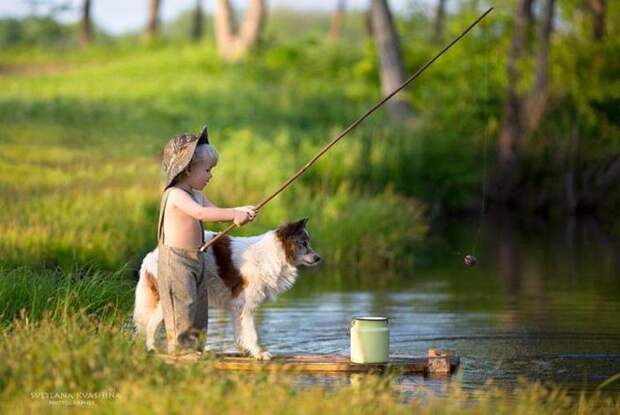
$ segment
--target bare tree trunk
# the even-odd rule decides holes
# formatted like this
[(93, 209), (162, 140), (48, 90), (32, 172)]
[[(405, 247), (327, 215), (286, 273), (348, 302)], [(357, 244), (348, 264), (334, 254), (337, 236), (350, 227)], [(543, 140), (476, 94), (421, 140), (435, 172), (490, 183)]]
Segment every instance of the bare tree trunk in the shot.
[(342, 31), (346, 12), (346, 0), (338, 0), (337, 8), (335, 12), (332, 17), (328, 38), (332, 42), (336, 42), (340, 39), (342, 35)]
[(434, 42), (439, 42), (443, 40), (445, 15), (446, 0), (438, 0), (437, 4), (435, 17), (433, 27), (433, 34), (432, 38)]
[(589, 0), (589, 7), (593, 15), (594, 21), (593, 29), (593, 33), (594, 39), (599, 41), (602, 40), (605, 34), (606, 6), (606, 0)]
[[(399, 45), (398, 37), (393, 23), (393, 19), (388, 5), (386, 0), (371, 0), (370, 9), (372, 31), (379, 58), (381, 88), (383, 96), (385, 96), (392, 92), (406, 80)], [(388, 111), (391, 117), (398, 120), (402, 120), (412, 115), (411, 108), (402, 95), (396, 94), (391, 100), (387, 102)]]
[(83, 45), (89, 45), (92, 41), (92, 37), (93, 35), (92, 30), (91, 11), (91, 7), (92, 3), (91, 0), (84, 0), (82, 7), (82, 16), (80, 26), (80, 40)]
[(250, 5), (245, 13), (240, 26), (239, 34), (235, 34), (231, 5), (229, 0), (218, 0), (215, 13), (215, 32), (219, 53), (222, 59), (226, 61), (235, 61), (246, 55), (250, 49), (258, 43), (265, 23), (266, 13), (265, 0), (250, 0)]
[(229, 0), (218, 0), (215, 11), (214, 20), (214, 25), (217, 45), (219, 52), (222, 57), (227, 56), (234, 48), (233, 42), (234, 38), (233, 23), (231, 6)]
[(148, 40), (152, 39), (156, 36), (158, 28), (159, 20), (159, 13), (161, 2), (161, 0), (150, 0), (149, 7), (149, 17), (145, 33), (145, 38)]
[(530, 23), (534, 20), (533, 5), (536, 0), (527, 0), (523, 2), (523, 4), (522, 9), (528, 22)]
[(494, 187), (495, 198), (504, 201), (512, 195), (516, 181), (520, 173), (518, 169), (523, 146), (528, 136), (538, 128), (547, 108), (549, 93), (549, 66), (550, 40), (553, 29), (553, 21), (555, 0), (545, 0), (545, 7), (539, 28), (535, 65), (534, 80), (529, 91), (526, 95), (519, 91), (522, 76), (520, 66), (520, 62), (524, 57), (526, 50), (528, 34), (531, 24), (533, 0), (519, 0), (516, 7), (513, 38), (507, 61), (508, 89), (499, 141), (498, 162)]
[(203, 27), (203, 19), (202, 0), (196, 0), (196, 3), (193, 16), (192, 30), (191, 35), (192, 39), (198, 40), (202, 37)]
[(537, 129), (541, 121), (546, 109), (549, 96), (549, 64), (550, 40), (553, 29), (553, 23), (555, 4), (555, 0), (547, 0), (539, 32), (538, 49), (536, 58), (535, 75), (534, 82), (526, 102), (527, 131), (531, 132)]
[(499, 154), (500, 162), (517, 162), (519, 152), (527, 134), (537, 128), (542, 118), (548, 97), (548, 85), (549, 81), (548, 70), (549, 44), (552, 31), (552, 24), (554, 5), (554, 0), (548, 0), (539, 34), (538, 51), (536, 59), (535, 80), (528, 97), (524, 99), (518, 90), (518, 86), (521, 80), (521, 74), (518, 66), (527, 48), (528, 37), (533, 18), (532, 9), (533, 0), (520, 0), (515, 15), (515, 24), (512, 42), (507, 62), (508, 84), (508, 95), (505, 106), (500, 142)]
[(520, 80), (520, 73), (518, 67), (518, 63), (522, 56), (525, 45), (526, 29), (531, 4), (531, 0), (520, 0), (517, 6), (514, 19), (514, 31), (511, 45), (508, 56), (507, 63), (508, 92), (504, 107), (504, 113), (500, 135), (499, 144), (499, 150), (498, 154), (499, 158), (500, 170), (512, 169), (518, 158), (525, 130), (522, 114), (522, 100), (517, 89), (518, 84)]
[(266, 14), (265, 1), (263, 0), (250, 0), (250, 4), (244, 16), (240, 26), (241, 50), (242, 54), (245, 54), (252, 47), (258, 43), (265, 21)]
[(524, 55), (528, 56), (532, 55), (536, 42), (536, 19), (534, 11), (534, 6), (537, 0), (525, 0), (522, 5), (522, 9), (525, 19), (523, 27), (522, 42), (523, 42), (522, 49)]
[(364, 13), (364, 31), (365, 35), (369, 37), (370, 39), (374, 39), (373, 38), (372, 17), (371, 12), (369, 9), (368, 11)]

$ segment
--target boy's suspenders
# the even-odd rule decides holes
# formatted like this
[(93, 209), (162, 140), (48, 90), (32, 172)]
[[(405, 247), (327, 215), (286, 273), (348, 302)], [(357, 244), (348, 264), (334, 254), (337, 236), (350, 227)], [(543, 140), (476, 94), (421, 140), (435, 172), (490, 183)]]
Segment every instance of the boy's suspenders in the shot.
[(163, 244), (163, 222), (166, 204), (169, 193), (170, 189), (172, 188), (167, 188), (164, 192), (162, 196), (162, 199), (160, 203), (159, 215), (158, 224), (157, 236), (158, 244), (161, 243)]
[[(161, 241), (163, 244), (163, 223), (166, 205), (167, 205), (167, 200), (169, 195), (169, 191), (173, 188), (169, 186), (164, 192), (160, 206), (159, 216), (158, 223), (158, 231), (157, 233), (158, 245)], [(204, 236), (204, 230), (203, 226), (202, 221), (198, 220), (201, 228), (201, 235), (202, 245), (205, 241)], [(193, 194), (190, 192), (186, 191), (194, 201), (195, 201)]]

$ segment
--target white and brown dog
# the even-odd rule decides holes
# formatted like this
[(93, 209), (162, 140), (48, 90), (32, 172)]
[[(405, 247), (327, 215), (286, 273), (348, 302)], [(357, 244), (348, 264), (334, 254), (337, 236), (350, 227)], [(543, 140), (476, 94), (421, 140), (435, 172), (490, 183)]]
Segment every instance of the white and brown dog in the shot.
[[(319, 263), (321, 258), (310, 246), (310, 238), (305, 226), (308, 218), (296, 222), (288, 223), (261, 235), (250, 237), (222, 237), (207, 250), (204, 256), (207, 273), (207, 295), (209, 304), (229, 311), (233, 324), (235, 342), (239, 348), (257, 359), (271, 359), (271, 354), (260, 347), (254, 320), (254, 312), (265, 301), (273, 300), (281, 293), (291, 288), (298, 276), (298, 266), (313, 266)], [(158, 248), (145, 255), (139, 273), (139, 281), (136, 288), (135, 303), (133, 318), (139, 333), (146, 335), (146, 346), (149, 351), (154, 349), (156, 331), (164, 320), (159, 297), (157, 278)], [(205, 230), (205, 240), (212, 238), (216, 234)]]

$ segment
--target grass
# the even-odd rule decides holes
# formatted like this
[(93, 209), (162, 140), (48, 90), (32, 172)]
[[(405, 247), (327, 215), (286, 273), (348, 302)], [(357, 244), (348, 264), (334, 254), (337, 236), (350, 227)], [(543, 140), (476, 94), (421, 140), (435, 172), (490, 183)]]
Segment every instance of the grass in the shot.
[(88, 315), (95, 315), (118, 321), (126, 316), (133, 303), (133, 282), (125, 276), (124, 270), (113, 272), (105, 272), (94, 269), (75, 270), (67, 273), (60, 270), (49, 270), (34, 272), (25, 268), (16, 268), (8, 270), (0, 270), (0, 314), (2, 325), (7, 326), (20, 317), (25, 317), (29, 320), (40, 320), (45, 317), (53, 321), (64, 321), (74, 309)]
[[(322, 143), (342, 128), (341, 121), (353, 119), (366, 100), (348, 97), (350, 90), (334, 90), (326, 80), (311, 81), (298, 74), (298, 79), (264, 64), (258, 69), (221, 66), (212, 49), (193, 45), (173, 46), (165, 45), (142, 49), (111, 48), (46, 56), (49, 66), (62, 59), (68, 67), (59, 72), (1, 76), (0, 119), (5, 126), (0, 134), (0, 201), (5, 207), (0, 218), (0, 254), (8, 266), (31, 265), (35, 267), (95, 265), (111, 270), (125, 264), (136, 265), (142, 255), (155, 245), (155, 231), (161, 182), (158, 156), (165, 142), (176, 133), (197, 129), (208, 122), (213, 143), (222, 155), (212, 183), (205, 191), (212, 201), (221, 206), (256, 204), (274, 190), (319, 149)], [(389, 148), (390, 133), (375, 126), (373, 138), (381, 143), (370, 148), (354, 136), (337, 147), (308, 174), (263, 210), (256, 222), (239, 233), (258, 233), (284, 222), (308, 215), (315, 242), (333, 265), (351, 264), (369, 252), (380, 252), (386, 263), (412, 260), (411, 249), (426, 234), (423, 203), (397, 190), (393, 185), (370, 186), (358, 168), (367, 158), (370, 165), (382, 163), (398, 154)], [(26, 59), (19, 53), (6, 55), (9, 64)], [(342, 239), (349, 241), (347, 252), (342, 251)]]

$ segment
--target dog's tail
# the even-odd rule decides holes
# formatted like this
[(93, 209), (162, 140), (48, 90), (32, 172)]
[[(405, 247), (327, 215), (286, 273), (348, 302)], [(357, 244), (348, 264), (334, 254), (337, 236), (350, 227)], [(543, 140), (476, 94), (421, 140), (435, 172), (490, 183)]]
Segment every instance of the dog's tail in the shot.
[(153, 251), (146, 255), (141, 265), (139, 273), (139, 280), (136, 288), (133, 318), (138, 333), (142, 334), (145, 333), (147, 323), (151, 314), (155, 311), (159, 304), (160, 298), (157, 277), (157, 251)]

